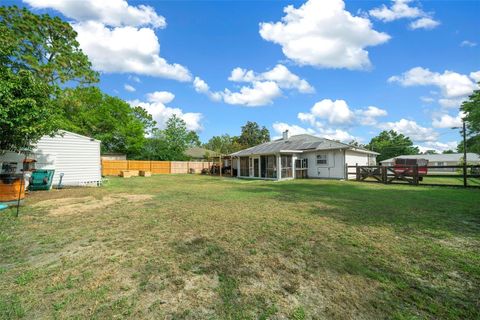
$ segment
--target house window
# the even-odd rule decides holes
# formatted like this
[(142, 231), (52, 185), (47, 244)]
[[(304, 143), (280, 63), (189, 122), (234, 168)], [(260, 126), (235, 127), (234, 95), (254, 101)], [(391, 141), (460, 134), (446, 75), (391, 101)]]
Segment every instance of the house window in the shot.
[(437, 162), (436, 165), (439, 166), (445, 166), (446, 165), (445, 162)]
[(295, 166), (297, 170), (302, 169), (307, 169), (308, 167), (308, 159), (304, 158), (306, 159), (296, 159), (295, 164)]
[(327, 165), (328, 163), (327, 158), (327, 154), (317, 154), (317, 165)]

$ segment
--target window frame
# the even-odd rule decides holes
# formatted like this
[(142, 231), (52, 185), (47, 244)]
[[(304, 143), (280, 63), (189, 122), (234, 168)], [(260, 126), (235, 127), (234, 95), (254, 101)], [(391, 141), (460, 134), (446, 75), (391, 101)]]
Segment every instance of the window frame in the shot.
[[(329, 161), (328, 160), (328, 153), (317, 153), (316, 156), (316, 165), (319, 166), (328, 166)], [(322, 156), (324, 156), (324, 159), (320, 159), (318, 158)], [(323, 163), (319, 163), (319, 159), (321, 161), (326, 161)]]

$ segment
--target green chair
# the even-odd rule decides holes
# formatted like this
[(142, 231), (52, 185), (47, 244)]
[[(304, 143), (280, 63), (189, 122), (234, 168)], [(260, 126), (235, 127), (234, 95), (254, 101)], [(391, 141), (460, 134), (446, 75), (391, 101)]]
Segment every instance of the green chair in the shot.
[(31, 191), (44, 190), (50, 190), (52, 185), (53, 178), (55, 170), (35, 170), (32, 174), (31, 178), (30, 179), (29, 190)]

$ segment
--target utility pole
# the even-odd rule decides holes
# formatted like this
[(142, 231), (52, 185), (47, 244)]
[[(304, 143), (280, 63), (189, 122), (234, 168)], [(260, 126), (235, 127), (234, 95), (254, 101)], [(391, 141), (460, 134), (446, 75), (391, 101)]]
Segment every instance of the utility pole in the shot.
[(463, 173), (463, 179), (464, 187), (467, 187), (467, 155), (466, 136), (466, 123), (464, 119), (463, 122), (463, 148), (464, 154)]

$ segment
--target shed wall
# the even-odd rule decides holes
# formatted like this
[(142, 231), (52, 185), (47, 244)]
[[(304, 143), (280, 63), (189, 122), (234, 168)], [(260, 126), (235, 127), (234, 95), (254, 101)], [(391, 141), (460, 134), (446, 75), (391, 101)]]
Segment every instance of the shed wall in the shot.
[(60, 173), (64, 174), (62, 184), (73, 186), (84, 185), (99, 182), (101, 181), (100, 141), (66, 132), (53, 137), (45, 136), (38, 142), (34, 151), (37, 162), (35, 166), (38, 169), (55, 169), (55, 174), (53, 180), (53, 185), (58, 184), (60, 177)]

